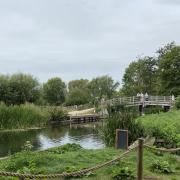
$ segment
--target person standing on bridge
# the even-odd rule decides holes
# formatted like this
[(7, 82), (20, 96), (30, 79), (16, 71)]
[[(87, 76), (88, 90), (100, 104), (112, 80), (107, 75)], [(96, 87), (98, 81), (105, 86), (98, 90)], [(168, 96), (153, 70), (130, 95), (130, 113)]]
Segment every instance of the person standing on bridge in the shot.
[(148, 93), (146, 91), (145, 96), (145, 101), (148, 101)]
[(144, 95), (141, 91), (140, 97), (140, 101), (143, 105), (144, 101)]

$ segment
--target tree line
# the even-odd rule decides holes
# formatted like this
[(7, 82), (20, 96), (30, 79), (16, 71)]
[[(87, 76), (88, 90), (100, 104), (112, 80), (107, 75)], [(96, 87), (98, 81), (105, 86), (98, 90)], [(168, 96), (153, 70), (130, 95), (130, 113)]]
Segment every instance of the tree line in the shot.
[(153, 57), (146, 56), (138, 59), (139, 60), (134, 61), (131, 63), (129, 65), (126, 69), (123, 78), (123, 85), (121, 90), (121, 94), (131, 96), (131, 95), (135, 95), (138, 93), (146, 93), (153, 95), (173, 95), (177, 96), (180, 95), (180, 46), (177, 45), (173, 42), (172, 42), (157, 50), (155, 56)]
[(40, 105), (78, 105), (83, 104), (90, 103), (94, 104), (97, 100), (103, 99), (101, 98), (109, 99), (116, 96), (133, 96), (139, 93), (146, 93), (153, 95), (172, 95), (172, 94), (176, 96), (180, 95), (180, 47), (173, 42), (168, 44), (161, 48), (156, 51), (156, 56), (152, 57), (146, 56), (138, 59), (129, 64), (125, 71), (122, 81), (122, 85), (120, 89), (121, 90), (117, 89), (120, 84), (114, 80), (110, 76), (106, 75), (94, 78), (91, 80), (83, 79), (73, 80), (66, 84), (61, 78), (57, 77), (51, 78), (46, 82), (42, 84), (33, 76), (28, 74), (18, 73), (11, 75), (0, 75), (0, 102), (3, 102), (8, 105), (23, 104), (27, 102), (34, 103)]
[(17, 73), (10, 75), (0, 75), (0, 102), (3, 102), (8, 105), (23, 104), (27, 102), (32, 103), (39, 105), (64, 105), (68, 106), (73, 105), (79, 105), (89, 103), (93, 103), (97, 100), (103, 98), (111, 98), (115, 96), (116, 90), (119, 84), (119, 83), (114, 81), (111, 77), (106, 75), (94, 78), (90, 81), (86, 79), (73, 80), (66, 84), (61, 78), (57, 77), (51, 78), (47, 82), (42, 84), (33, 76), (29, 74)]

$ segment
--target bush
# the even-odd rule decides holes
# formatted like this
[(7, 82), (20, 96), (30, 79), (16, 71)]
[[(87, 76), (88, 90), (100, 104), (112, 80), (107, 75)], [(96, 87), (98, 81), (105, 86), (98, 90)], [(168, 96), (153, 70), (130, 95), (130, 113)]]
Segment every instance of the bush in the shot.
[(64, 121), (68, 119), (68, 113), (61, 108), (57, 107), (50, 107), (48, 111), (49, 113), (50, 119), (48, 120), (53, 121)]
[(133, 176), (133, 171), (127, 167), (122, 167), (124, 168), (119, 168), (114, 170), (113, 173), (113, 179), (118, 180), (135, 180), (136, 179), (134, 175)]
[(175, 106), (177, 109), (180, 109), (180, 97), (179, 95), (176, 99)]
[(173, 171), (170, 165), (167, 161), (163, 161), (158, 160), (154, 161), (154, 162), (151, 166), (152, 171), (154, 172), (168, 174), (173, 173)]
[(163, 145), (168, 148), (175, 147), (179, 146), (180, 144), (177, 142), (180, 142), (180, 132), (180, 111), (178, 110), (175, 110), (165, 113), (160, 112), (162, 113), (152, 115), (148, 115), (141, 117), (140, 117), (136, 120), (143, 126), (145, 135), (149, 135), (156, 138), (157, 139), (163, 139), (165, 143)]
[(109, 118), (108, 118), (106, 123), (102, 130), (102, 132), (103, 138), (107, 146), (114, 146), (115, 142), (115, 140), (116, 132), (115, 134), (116, 129), (123, 129), (128, 130), (128, 132), (129, 144), (136, 140), (137, 138), (142, 136), (143, 134), (143, 129), (138, 122), (135, 121), (135, 119), (137, 116), (137, 114), (132, 112), (127, 112), (126, 111), (119, 113), (115, 113)]

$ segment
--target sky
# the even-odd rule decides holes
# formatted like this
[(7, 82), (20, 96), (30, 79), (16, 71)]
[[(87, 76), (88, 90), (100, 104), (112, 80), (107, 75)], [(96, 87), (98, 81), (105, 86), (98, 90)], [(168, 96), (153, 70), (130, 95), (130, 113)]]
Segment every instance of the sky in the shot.
[(37, 77), (40, 82), (46, 82), (49, 78), (56, 77), (60, 77), (66, 82), (75, 79), (85, 78), (91, 79), (97, 76), (106, 75), (112, 76), (113, 78), (121, 83), (124, 72), (129, 63), (137, 59), (137, 57), (148, 56), (154, 56), (157, 49), (162, 46), (170, 42), (175, 41), (178, 45), (180, 42), (180, 0), (0, 0), (0, 74), (10, 74), (18, 72), (29, 73)]

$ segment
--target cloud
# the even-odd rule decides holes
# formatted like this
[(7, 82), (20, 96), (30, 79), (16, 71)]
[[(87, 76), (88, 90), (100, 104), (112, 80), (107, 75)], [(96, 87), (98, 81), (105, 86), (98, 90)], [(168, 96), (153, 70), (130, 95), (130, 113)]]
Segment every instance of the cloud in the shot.
[(78, 78), (91, 78), (97, 75), (109, 74), (114, 78), (120, 81), (126, 66), (139, 55), (148, 55), (153, 56), (157, 48), (163, 44), (173, 41), (179, 42), (180, 36), (179, 32), (180, 28), (180, 16), (179, 5), (175, 6), (171, 1), (151, 0), (147, 1), (139, 0), (130, 1), (118, 0), (62, 0), (37, 0), (8, 0), (0, 2), (0, 73), (11, 73), (19, 71), (31, 73), (39, 77), (42, 82), (55, 75), (61, 76), (66, 81)]

